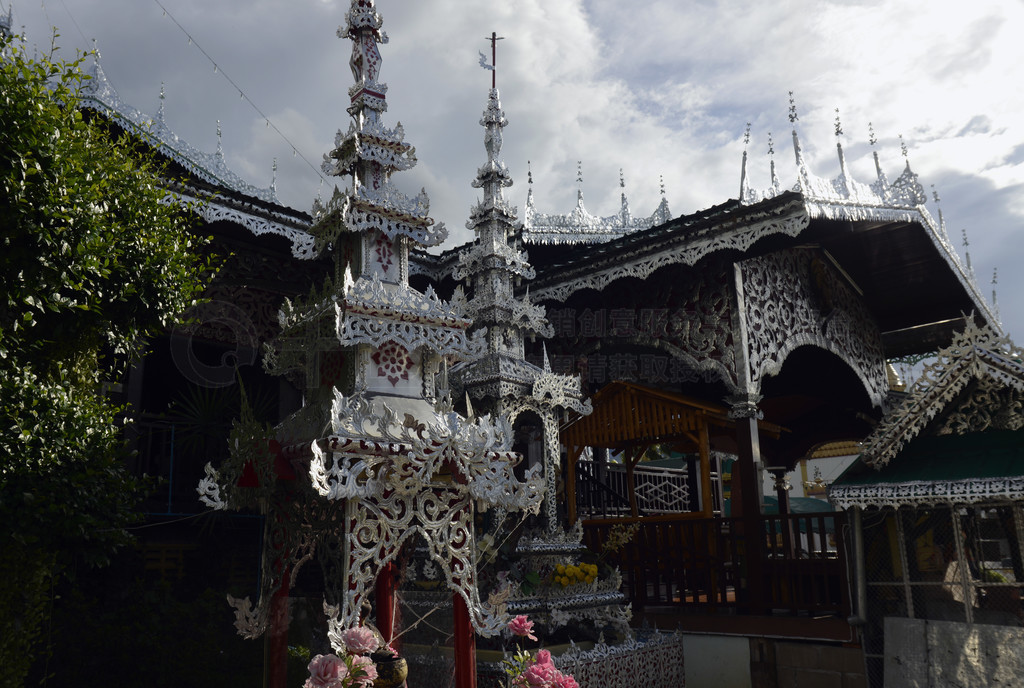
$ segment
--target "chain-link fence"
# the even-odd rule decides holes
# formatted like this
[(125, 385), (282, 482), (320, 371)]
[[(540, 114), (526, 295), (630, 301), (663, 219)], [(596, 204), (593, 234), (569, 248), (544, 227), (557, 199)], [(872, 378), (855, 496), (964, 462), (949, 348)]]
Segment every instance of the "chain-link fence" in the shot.
[(863, 521), (867, 594), (867, 624), (864, 635), (866, 663), (870, 687), (877, 688), (883, 685), (887, 644), (884, 634), (885, 618), (890, 617), (956, 622), (968, 625), (982, 624), (1016, 626), (1024, 625), (1024, 611), (1021, 606), (1021, 585), (1024, 581), (1021, 547), (1024, 522), (1020, 505), (975, 505), (960, 507), (945, 506), (891, 509), (864, 512)]

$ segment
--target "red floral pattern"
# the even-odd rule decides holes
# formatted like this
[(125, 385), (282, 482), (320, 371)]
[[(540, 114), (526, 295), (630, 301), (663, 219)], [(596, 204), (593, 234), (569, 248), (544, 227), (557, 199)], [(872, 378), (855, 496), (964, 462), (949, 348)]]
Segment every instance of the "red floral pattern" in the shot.
[(407, 349), (394, 342), (387, 342), (381, 349), (372, 355), (372, 360), (378, 367), (377, 374), (382, 377), (386, 377), (394, 387), (401, 380), (408, 380), (413, 362)]

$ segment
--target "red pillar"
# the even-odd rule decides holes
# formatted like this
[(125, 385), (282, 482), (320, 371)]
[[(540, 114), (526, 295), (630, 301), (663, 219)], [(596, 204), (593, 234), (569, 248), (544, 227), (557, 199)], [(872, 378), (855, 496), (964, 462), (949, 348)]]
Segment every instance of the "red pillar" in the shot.
[(461, 595), (453, 592), (453, 624), (455, 671), (455, 688), (477, 688), (475, 645), (475, 633), (470, 620), (469, 611), (465, 601)]
[[(375, 585), (375, 602), (377, 627), (383, 636), (386, 643), (391, 643), (396, 634), (395, 621), (396, 604), (395, 587), (395, 562), (389, 562), (379, 570)], [(392, 645), (397, 652), (399, 648)]]

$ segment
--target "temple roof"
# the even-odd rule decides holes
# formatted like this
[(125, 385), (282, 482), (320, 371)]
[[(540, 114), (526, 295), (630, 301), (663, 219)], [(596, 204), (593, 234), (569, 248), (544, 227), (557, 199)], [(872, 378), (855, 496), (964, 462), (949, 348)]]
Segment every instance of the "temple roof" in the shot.
[(79, 94), (82, 104), (108, 116), (131, 133), (142, 138), (201, 180), (270, 203), (279, 204), (274, 183), (267, 187), (258, 187), (247, 182), (227, 167), (220, 143), (220, 127), (218, 122), (218, 147), (215, 153), (203, 152), (179, 137), (168, 127), (163, 114), (164, 93), (161, 87), (160, 108), (155, 118), (124, 102), (107, 78), (102, 68), (99, 51), (95, 51), (93, 63), (88, 72), (91, 78), (84, 83)]
[(975, 313), (974, 319), (999, 329), (997, 318), (946, 238), (923, 207), (888, 210), (848, 203), (845, 219), (823, 215), (819, 202), (793, 190), (755, 203), (742, 203), (735, 199), (599, 245), (580, 246), (559, 261), (544, 264), (534, 259), (538, 274), (530, 289), (536, 301), (563, 301), (580, 289), (602, 290), (616, 280), (628, 277), (645, 279), (655, 271), (669, 265), (692, 266), (716, 254), (738, 260), (794, 246), (811, 244), (825, 251), (856, 288), (879, 323), (887, 356), (892, 357), (934, 350), (948, 343), (955, 329), (963, 329), (964, 313)]
[(973, 503), (1003, 498), (1024, 499), (1024, 479), (1022, 442), (1024, 421), (1024, 354), (1004, 335), (970, 324), (925, 369), (903, 402), (875, 429), (862, 446), (860, 459), (831, 486), (830, 499), (840, 507)]

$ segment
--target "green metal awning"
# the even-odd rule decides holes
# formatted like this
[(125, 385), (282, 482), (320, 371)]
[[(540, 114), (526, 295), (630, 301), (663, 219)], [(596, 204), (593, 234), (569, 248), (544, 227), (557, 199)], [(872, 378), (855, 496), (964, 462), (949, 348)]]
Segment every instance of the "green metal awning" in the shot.
[(1024, 431), (993, 430), (966, 434), (919, 437), (908, 443), (890, 463), (877, 470), (860, 461), (854, 462), (829, 488), (829, 500), (842, 510), (855, 505), (862, 508), (974, 503), (1019, 500), (1024, 499)]

